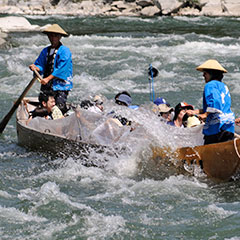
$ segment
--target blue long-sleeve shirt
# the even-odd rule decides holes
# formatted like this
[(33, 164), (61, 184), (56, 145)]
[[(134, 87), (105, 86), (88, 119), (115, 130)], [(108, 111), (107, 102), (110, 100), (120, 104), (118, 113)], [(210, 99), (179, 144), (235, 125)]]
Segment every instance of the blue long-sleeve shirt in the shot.
[[(54, 61), (53, 72), (51, 73), (55, 78), (51, 81), (53, 81), (53, 90), (55, 91), (60, 90), (64, 91), (72, 89), (73, 85), (72, 78), (73, 80), (72, 61), (72, 56), (71, 52), (69, 48), (63, 45), (61, 45), (58, 50), (55, 57)], [(41, 52), (39, 56), (35, 62), (35, 64), (40, 70), (40, 74), (43, 74), (45, 71), (47, 63), (48, 49), (50, 47), (45, 47)]]
[(225, 130), (234, 133), (235, 116), (231, 109), (231, 98), (230, 93), (227, 86), (222, 82), (216, 80), (212, 80), (205, 85), (203, 96), (203, 112), (211, 113), (207, 117), (206, 122), (203, 129), (203, 135), (213, 135), (218, 133), (222, 130)]

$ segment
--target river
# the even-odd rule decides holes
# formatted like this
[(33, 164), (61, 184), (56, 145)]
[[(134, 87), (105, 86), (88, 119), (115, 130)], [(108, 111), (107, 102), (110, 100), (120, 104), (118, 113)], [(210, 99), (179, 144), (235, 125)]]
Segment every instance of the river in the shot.
[[(136, 162), (140, 159), (135, 156), (126, 156), (120, 159), (111, 159), (107, 168), (86, 167), (81, 164), (81, 157), (76, 158), (70, 157), (52, 159), (47, 155), (29, 151), (17, 145), (17, 140), (15, 119), (13, 116), (0, 138), (0, 239), (22, 240), (45, 239), (158, 239), (171, 240), (176, 239), (209, 240), (218, 239), (235, 240), (240, 239), (240, 198), (239, 181), (224, 183), (217, 183), (205, 178), (182, 175), (173, 175), (158, 179), (141, 173), (137, 168)], [(43, 26), (48, 23), (59, 23), (71, 36), (62, 39), (63, 44), (69, 47), (73, 55), (74, 71), (74, 87), (69, 96), (69, 101), (78, 102), (90, 95), (101, 94), (112, 100), (116, 93), (127, 89), (132, 95), (133, 103), (141, 105), (149, 103), (150, 93), (148, 75), (148, 68), (150, 63), (159, 70), (159, 76), (154, 79), (154, 91), (156, 97), (164, 97), (173, 107), (182, 100), (198, 108), (202, 106), (202, 93), (204, 86), (204, 81), (201, 73), (194, 69), (208, 59), (217, 59), (228, 71), (223, 80), (229, 87), (232, 98), (232, 109), (236, 115), (240, 116), (240, 73), (239, 69), (240, 51), (240, 18), (179, 17), (134, 18), (126, 17), (103, 18), (97, 17), (25, 16), (31, 23)], [(1, 105), (0, 114), (3, 118), (32, 77), (28, 67), (36, 58), (42, 48), (48, 44), (48, 38), (42, 33), (11, 33), (12, 48), (0, 50), (0, 97)], [(156, 128), (157, 124), (146, 117), (145, 122), (158, 137), (161, 144), (171, 141), (170, 133), (162, 132)], [(36, 96), (39, 90), (39, 83), (35, 83), (27, 95)]]

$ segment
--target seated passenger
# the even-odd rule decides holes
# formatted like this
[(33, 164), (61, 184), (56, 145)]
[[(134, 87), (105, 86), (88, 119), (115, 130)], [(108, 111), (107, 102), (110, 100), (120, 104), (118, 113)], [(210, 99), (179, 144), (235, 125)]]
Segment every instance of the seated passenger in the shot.
[[(132, 101), (131, 95), (126, 91), (122, 91), (124, 92), (119, 92), (115, 97), (115, 103), (119, 105), (125, 106), (129, 108), (134, 109), (134, 110), (139, 108), (139, 106), (135, 105), (131, 105)], [(122, 116), (117, 114), (113, 111), (112, 112), (108, 114), (114, 114), (113, 117), (114, 118), (119, 120), (122, 125), (130, 126), (131, 127), (130, 131), (132, 131), (136, 128), (132, 126), (137, 124), (133, 124), (133, 122)]]
[(56, 119), (62, 118), (64, 117), (61, 111), (55, 104), (55, 100), (54, 96), (50, 94), (49, 95), (43, 94), (45, 93), (40, 93), (39, 98), (40, 106), (39, 106), (28, 114), (30, 115), (29, 120), (30, 120), (35, 117), (44, 117), (47, 119), (51, 119), (55, 120)]
[(93, 106), (94, 104), (89, 100), (83, 100), (82, 102), (81, 100), (80, 107), (87, 110), (88, 108)]
[(161, 118), (161, 121), (168, 122), (173, 120), (174, 114), (174, 110), (171, 106), (170, 108), (167, 104), (159, 104), (159, 105), (155, 107), (154, 105), (153, 111)]
[(98, 107), (102, 112), (104, 110), (103, 105), (103, 103), (105, 99), (106, 98), (101, 95), (95, 95), (93, 99), (94, 102), (96, 107)]
[(91, 100), (85, 100), (81, 101), (80, 106), (80, 107), (95, 113), (99, 113), (103, 112), (103, 101), (101, 97), (102, 96), (97, 95)]
[(176, 105), (175, 110), (175, 115), (173, 119), (174, 120), (166, 123), (172, 126), (181, 127), (186, 127), (186, 122), (188, 117), (187, 112), (188, 108), (189, 109), (193, 110), (194, 109), (192, 105), (188, 104), (185, 102), (180, 102), (180, 103)]
[(201, 124), (202, 123), (199, 119), (199, 118), (195, 116), (191, 116), (187, 118), (187, 126), (188, 128), (195, 127)]
[(116, 104), (126, 106), (132, 109), (137, 109), (140, 107), (136, 105), (130, 105), (132, 104), (132, 100), (131, 95), (126, 91), (125, 91), (118, 93), (115, 97), (115, 102)]
[(189, 116), (187, 119), (187, 126), (185, 126), (189, 128), (197, 126), (201, 124), (201, 122), (198, 117), (194, 116)]
[(172, 121), (174, 116), (174, 108), (170, 107), (170, 104), (163, 98), (157, 98), (154, 102), (153, 112), (157, 114), (160, 118), (161, 116), (161, 120), (163, 120), (167, 122), (170, 121)]
[(173, 108), (168, 106), (167, 104), (160, 104), (158, 107), (159, 111), (159, 115), (167, 122), (172, 121), (173, 119), (174, 114), (171, 113), (174, 113), (174, 109)]

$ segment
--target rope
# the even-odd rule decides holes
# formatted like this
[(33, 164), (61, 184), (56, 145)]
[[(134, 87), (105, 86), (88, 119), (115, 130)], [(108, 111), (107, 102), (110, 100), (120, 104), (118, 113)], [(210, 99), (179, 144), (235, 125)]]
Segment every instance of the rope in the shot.
[(238, 150), (237, 147), (236, 142), (238, 139), (239, 138), (234, 138), (234, 147), (237, 155), (240, 160), (240, 155)]
[(150, 101), (152, 101), (151, 87), (150, 77), (149, 79), (149, 87), (150, 97)]

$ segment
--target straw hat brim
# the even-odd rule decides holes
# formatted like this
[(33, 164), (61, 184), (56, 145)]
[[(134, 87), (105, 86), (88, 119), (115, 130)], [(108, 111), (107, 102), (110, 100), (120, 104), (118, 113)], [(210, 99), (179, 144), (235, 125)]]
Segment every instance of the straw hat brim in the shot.
[(50, 26), (43, 30), (44, 35), (45, 34), (52, 33), (56, 33), (60, 34), (65, 37), (69, 36), (68, 35), (58, 24), (54, 24)]
[(209, 60), (208, 60), (196, 68), (196, 70), (203, 72), (205, 68), (206, 69), (217, 70), (222, 72), (227, 73), (227, 70), (221, 66), (221, 65), (218, 61), (211, 59)]
[(170, 111), (170, 110), (174, 110), (173, 109), (172, 107), (169, 107), (165, 104), (162, 104), (158, 105), (158, 110), (159, 112), (166, 113)]

